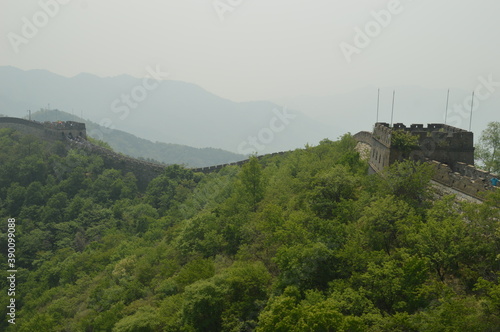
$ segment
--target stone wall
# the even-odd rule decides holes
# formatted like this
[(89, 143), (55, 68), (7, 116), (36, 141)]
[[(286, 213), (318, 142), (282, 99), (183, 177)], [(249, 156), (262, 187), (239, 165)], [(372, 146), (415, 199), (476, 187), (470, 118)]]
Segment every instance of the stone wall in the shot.
[[(491, 185), (490, 179), (498, 176), (473, 167), (473, 134), (461, 129), (441, 124), (429, 124), (426, 129), (422, 124), (414, 124), (409, 127), (397, 123), (391, 129), (387, 123), (377, 123), (374, 128), (373, 134), (369, 132), (360, 132), (352, 136), (358, 141), (371, 146), (369, 165), (374, 172), (378, 172), (402, 156), (398, 150), (391, 147), (391, 135), (393, 129), (407, 131), (419, 137), (420, 149), (412, 151), (412, 159), (424, 160), (434, 165), (436, 171), (433, 180), (441, 184), (455, 189), (472, 197), (481, 198), (481, 192), (500, 189)], [(163, 173), (167, 165), (154, 164), (126, 156), (92, 144), (86, 140), (85, 124), (74, 122), (42, 123), (17, 118), (5, 117), (0, 117), (0, 128), (10, 128), (47, 140), (65, 140), (69, 146), (82, 149), (100, 155), (103, 159), (106, 167), (120, 170), (124, 172), (132, 172), (138, 180), (138, 186), (144, 190), (150, 181)], [(213, 166), (191, 169), (195, 172), (209, 173), (218, 171), (227, 166), (240, 166), (246, 163), (248, 159), (237, 162)], [(268, 156), (281, 155), (287, 152), (281, 152), (257, 157), (260, 159)]]
[[(373, 132), (373, 153), (370, 162), (378, 171), (398, 160), (412, 159), (417, 160), (431, 159), (445, 163), (453, 167), (456, 163), (461, 162), (472, 165), (474, 164), (474, 156), (473, 133), (462, 129), (442, 124), (429, 124), (425, 128), (423, 124), (413, 124), (409, 127), (397, 122), (391, 127), (386, 123), (376, 123)], [(397, 130), (401, 130), (409, 133), (417, 137), (419, 147), (411, 151), (401, 151), (397, 148), (391, 145), (392, 132)]]
[[(419, 136), (420, 150), (411, 151), (411, 159), (432, 163), (436, 170), (433, 180), (443, 185), (478, 199), (483, 199), (482, 193), (493, 190), (500, 190), (500, 187), (493, 187), (490, 182), (493, 177), (500, 178), (496, 175), (486, 172), (473, 166), (473, 137), (472, 133), (453, 127), (440, 124), (429, 124), (427, 128), (420, 124), (415, 124), (408, 128), (402, 124), (396, 124), (392, 127), (398, 130), (404, 130)], [(369, 163), (371, 168), (375, 172), (380, 172), (385, 167), (402, 158), (400, 151), (391, 147), (390, 143), (392, 130), (387, 123), (377, 123), (372, 134), (370, 159)], [(369, 132), (361, 132), (352, 136), (359, 142), (370, 144)], [(431, 153), (425, 153), (422, 148), (430, 142), (437, 152)], [(456, 160), (472, 160), (472, 164)], [(452, 160), (451, 166), (443, 160)], [(432, 159), (432, 157), (440, 158), (441, 160)]]
[(421, 160), (426, 158), (442, 162), (452, 166), (459, 162), (474, 165), (474, 152), (473, 133), (462, 129), (442, 124), (428, 124), (426, 128), (421, 124), (413, 124), (407, 128), (404, 124), (398, 123), (393, 126), (392, 130), (403, 130), (418, 138), (419, 148), (412, 151), (406, 156), (396, 148), (392, 148), (391, 163), (396, 160), (410, 158), (416, 160)]
[(145, 189), (151, 180), (162, 174), (167, 166), (148, 162), (126, 156), (93, 144), (83, 139), (77, 139), (73, 140), (66, 140), (71, 147), (82, 149), (91, 153), (96, 154), (102, 157), (106, 168), (111, 168), (119, 170), (125, 173), (132, 172), (138, 180), (138, 187), (141, 189)]
[[(105, 167), (120, 170), (125, 173), (132, 172), (137, 179), (139, 188), (145, 189), (150, 181), (163, 173), (165, 169), (168, 165), (155, 164), (123, 155), (93, 144), (86, 140), (86, 131), (85, 124), (71, 121), (61, 122), (44, 122), (44, 123), (17, 118), (7, 117), (0, 117), (0, 128), (11, 128), (19, 131), (25, 134), (32, 135), (41, 139), (55, 141), (61, 140), (67, 143), (69, 147), (81, 149), (97, 154), (103, 158)], [(240, 166), (246, 163), (249, 159), (237, 162), (207, 167), (197, 168), (191, 169), (195, 172), (200, 172), (205, 173), (216, 172), (227, 166)], [(284, 152), (269, 154), (270, 156), (286, 153)], [(269, 155), (258, 156), (259, 160), (260, 159)]]
[(0, 117), (0, 128), (11, 128), (19, 131), (23, 133), (47, 140), (63, 140), (69, 137), (74, 138), (79, 137), (86, 138), (86, 129), (85, 124), (71, 121), (52, 123), (54, 122), (44, 122), (44, 123), (17, 118), (9, 117)]
[[(123, 155), (93, 144), (83, 139), (78, 139), (74, 140), (68, 140), (68, 142), (72, 147), (82, 149), (97, 154), (103, 158), (106, 167), (120, 170), (124, 172), (131, 172), (137, 177), (139, 189), (145, 189), (150, 181), (163, 173), (165, 169), (169, 165), (164, 165), (152, 163), (133, 158)], [(249, 158), (241, 161), (213, 166), (190, 169), (194, 172), (209, 173), (218, 171), (227, 166), (240, 166), (248, 162)], [(281, 155), (287, 152), (280, 152), (256, 157), (260, 159), (268, 156)]]
[[(191, 169), (195, 172), (209, 173), (213, 172), (218, 171), (227, 166), (240, 166), (248, 162), (249, 160), (250, 159), (246, 159), (241, 161), (231, 163), (205, 167)], [(265, 155), (257, 156), (258, 160), (268, 156), (282, 155), (288, 152), (286, 152), (285, 150), (285, 152), (281, 152), (273, 153)]]
[(472, 165), (468, 165), (464, 163), (459, 162), (454, 165), (453, 169), (457, 172), (466, 176), (472, 179), (484, 179), (491, 183), (491, 179), (494, 178), (500, 179), (500, 176), (477, 168)]
[[(480, 199), (482, 199), (482, 193), (487, 192), (485, 191), (499, 190), (499, 187), (493, 187), (488, 177), (471, 177), (465, 174), (453, 171), (449, 165), (435, 161), (429, 161), (435, 168), (435, 173), (433, 177), (433, 180), (444, 185), (457, 190), (473, 197)], [(467, 173), (478, 175), (483, 172), (480, 170), (471, 170), (470, 168), (466, 167)]]
[(384, 123), (377, 123), (374, 128), (373, 134), (372, 145), (372, 149), (369, 162), (370, 167), (373, 172), (378, 172), (382, 171), (385, 167), (389, 166), (391, 162), (391, 130), (388, 124)]
[(46, 138), (46, 132), (44, 126), (40, 123), (35, 122), (17, 118), (5, 117), (0, 117), (0, 128), (11, 128), (19, 131), (26, 134), (35, 136), (41, 138)]
[(372, 145), (373, 137), (372, 133), (367, 131), (361, 131), (352, 136), (356, 141), (364, 143), (370, 145)]
[(47, 132), (48, 131), (55, 133), (56, 136), (63, 138), (69, 137), (70, 138), (75, 138), (79, 137), (87, 139), (86, 131), (86, 127), (84, 123), (82, 123), (71, 121), (61, 121), (57, 122), (43, 122), (42, 124)]

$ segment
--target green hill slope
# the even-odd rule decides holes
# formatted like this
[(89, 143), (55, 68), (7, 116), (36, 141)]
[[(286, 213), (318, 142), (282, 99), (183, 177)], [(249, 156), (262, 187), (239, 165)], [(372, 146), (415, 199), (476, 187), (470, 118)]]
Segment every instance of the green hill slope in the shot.
[[(498, 192), (487, 199), (484, 204), (458, 203), (451, 197), (435, 198), (429, 186), (430, 171), (427, 166), (405, 162), (394, 165), (381, 176), (367, 174), (367, 167), (354, 149), (356, 142), (348, 135), (335, 142), (324, 140), (318, 146), (260, 159), (252, 158), (246, 165), (226, 167), (218, 173), (202, 174), (171, 165), (143, 191), (138, 190), (133, 175), (105, 168), (99, 156), (84, 154), (77, 150), (66, 151), (60, 143), (51, 145), (4, 128), (0, 132), (0, 237), (0, 268), (4, 271), (15, 268), (15, 295), (9, 295), (10, 279), (0, 278), (0, 330), (5, 331), (415, 331), (497, 331), (500, 324), (499, 297), (500, 199)], [(15, 299), (15, 325), (8, 322), (7, 307)], [(16, 220), (15, 237), (9, 236), (9, 217)], [(14, 256), (8, 257), (8, 242), (16, 244)], [(14, 259), (13, 266), (7, 267), (7, 258)]]
[(46, 110), (37, 112), (32, 115), (32, 119), (38, 121), (70, 121), (86, 122), (88, 136), (107, 142), (115, 151), (137, 158), (169, 164), (182, 164), (191, 167), (203, 167), (229, 163), (245, 159), (247, 157), (220, 149), (208, 148), (195, 148), (183, 145), (157, 142), (152, 142), (122, 131), (107, 128), (87, 120), (87, 121), (68, 113), (57, 110)]

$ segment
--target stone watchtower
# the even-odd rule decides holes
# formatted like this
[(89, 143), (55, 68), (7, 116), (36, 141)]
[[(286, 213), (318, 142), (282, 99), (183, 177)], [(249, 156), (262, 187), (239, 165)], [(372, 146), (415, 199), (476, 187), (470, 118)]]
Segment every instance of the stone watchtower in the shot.
[(44, 122), (43, 125), (46, 133), (61, 139), (68, 138), (75, 138), (80, 137), (84, 139), (87, 139), (86, 131), (86, 127), (85, 123), (76, 122), (72, 121), (58, 121), (56, 122)]
[[(376, 123), (372, 135), (372, 149), (369, 164), (373, 171), (378, 172), (398, 160), (410, 159), (415, 160), (424, 160), (428, 159), (438, 161), (449, 165), (453, 170), (459, 162), (474, 166), (474, 156), (473, 133), (462, 129), (443, 124), (430, 124), (426, 127), (421, 124), (412, 124), (409, 128), (399, 122), (391, 127), (388, 123)], [(401, 144), (401, 139), (395, 139), (399, 137), (413, 143), (409, 145)]]

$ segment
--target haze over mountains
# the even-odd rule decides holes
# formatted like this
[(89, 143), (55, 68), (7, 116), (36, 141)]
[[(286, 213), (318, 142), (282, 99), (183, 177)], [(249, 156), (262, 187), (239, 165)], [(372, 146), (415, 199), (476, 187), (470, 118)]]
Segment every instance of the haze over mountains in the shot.
[(161, 81), (158, 85), (154, 79), (146, 81), (126, 75), (109, 78), (102, 78), (89, 74), (81, 74), (71, 78), (62, 77), (44, 70), (23, 71), (13, 67), (0, 67), (0, 107), (3, 113), (10, 116), (25, 117), (28, 109), (35, 110), (46, 108), (57, 109), (83, 117), (106, 127), (119, 129), (149, 140), (186, 145), (200, 148), (205, 147), (219, 148), (242, 154), (249, 154), (255, 152), (261, 154), (303, 147), (307, 143), (316, 144), (323, 138), (337, 138), (343, 131), (338, 127), (325, 125), (308, 117), (302, 113), (265, 101), (237, 103), (219, 97), (193, 84), (176, 81)]
[[(345, 94), (334, 94), (327, 96), (304, 96), (276, 99), (276, 103), (266, 101), (234, 102), (215, 95), (194, 84), (170, 80), (162, 81), (158, 85), (154, 79), (145, 80), (126, 75), (104, 78), (89, 74), (80, 74), (71, 78), (60, 76), (44, 70), (24, 71), (10, 66), (0, 67), (0, 113), (21, 117), (26, 116), (28, 108), (33, 111), (43, 108), (59, 109), (90, 120), (102, 126), (121, 130), (151, 141), (187, 145), (198, 148), (211, 147), (246, 155), (256, 152), (262, 154), (299, 148), (307, 144), (316, 144), (324, 138), (335, 139), (347, 132), (355, 133), (361, 130), (370, 130), (376, 120), (377, 88), (368, 87)], [(446, 103), (446, 89), (429, 89), (413, 86), (403, 86), (392, 88), (382, 88), (380, 96), (379, 121), (391, 122), (392, 90), (396, 90), (394, 122), (421, 123), (444, 122)], [(493, 88), (493, 93), (487, 98), (475, 98), (472, 127), (477, 139), (488, 123), (497, 119), (500, 106), (500, 96), (495, 90), (496, 86), (482, 86), (483, 94)], [(447, 123), (465, 129), (469, 129), (471, 92), (451, 88)], [(161, 70), (151, 67), (150, 72)]]

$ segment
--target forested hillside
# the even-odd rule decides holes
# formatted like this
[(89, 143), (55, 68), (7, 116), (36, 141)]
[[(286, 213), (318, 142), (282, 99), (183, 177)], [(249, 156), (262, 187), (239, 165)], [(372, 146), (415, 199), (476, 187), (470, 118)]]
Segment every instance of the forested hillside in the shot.
[[(190, 167), (204, 167), (229, 163), (246, 159), (246, 156), (215, 148), (195, 148), (190, 146), (184, 145), (150, 141), (119, 130), (107, 128), (88, 120), (84, 120), (71, 114), (57, 110), (42, 110), (32, 114), (32, 119), (40, 122), (49, 121), (73, 121), (86, 123), (87, 133), (90, 137), (106, 142), (117, 152), (125, 154), (135, 158), (138, 158), (158, 163), (173, 164), (181, 164)], [(113, 126), (104, 119), (104, 125)]]
[(0, 133), (0, 165), (1, 269), (7, 271), (7, 218), (16, 218), (17, 308), (15, 325), (7, 323), (8, 279), (0, 278), (1, 331), (284, 331), (500, 331), (500, 227), (500, 193), (491, 194), (484, 204), (460, 203), (449, 197), (437, 197), (428, 185), (432, 171), (429, 166), (405, 162), (394, 165), (382, 175), (367, 175), (367, 166), (354, 149), (356, 143), (348, 133), (336, 142), (324, 140), (319, 145), (260, 160), (253, 158), (242, 167), (228, 167), (219, 172), (205, 175), (171, 165), (142, 192), (137, 189), (134, 175), (103, 167), (101, 158), (66, 149), (61, 143), (51, 145), (4, 128)]

